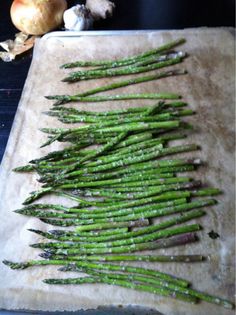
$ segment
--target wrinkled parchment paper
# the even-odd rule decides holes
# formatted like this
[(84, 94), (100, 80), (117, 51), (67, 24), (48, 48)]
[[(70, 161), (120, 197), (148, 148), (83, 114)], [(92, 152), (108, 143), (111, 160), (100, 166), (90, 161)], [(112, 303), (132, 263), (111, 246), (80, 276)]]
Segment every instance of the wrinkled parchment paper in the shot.
[[(43, 149), (39, 149), (40, 144), (46, 140), (46, 136), (39, 131), (39, 127), (62, 126), (55, 119), (42, 114), (51, 107), (51, 102), (45, 99), (43, 95), (79, 93), (89, 88), (109, 83), (111, 79), (104, 79), (67, 85), (60, 81), (68, 70), (60, 70), (58, 65), (78, 59), (86, 60), (123, 57), (141, 52), (180, 37), (186, 37), (187, 43), (179, 48), (188, 52), (189, 56), (182, 64), (174, 67), (187, 69), (189, 74), (185, 76), (173, 77), (129, 87), (122, 91), (118, 90), (109, 93), (156, 92), (176, 92), (182, 94), (184, 98), (198, 114), (190, 119), (196, 127), (185, 142), (201, 144), (202, 150), (188, 155), (201, 158), (208, 163), (197, 172), (196, 177), (211, 185), (216, 186), (223, 190), (224, 194), (220, 196), (218, 205), (207, 209), (208, 215), (198, 220), (204, 228), (199, 234), (200, 242), (190, 246), (160, 250), (158, 254), (200, 254), (212, 256), (209, 262), (191, 264), (174, 264), (142, 263), (138, 265), (151, 267), (181, 276), (192, 282), (194, 288), (234, 300), (234, 154), (234, 37), (227, 29), (191, 29), (181, 31), (167, 31), (136, 33), (132, 35), (90, 36), (67, 38), (59, 38), (51, 37), (37, 41), (32, 63), (17, 112), (8, 144), (2, 164), (0, 176), (0, 209), (1, 213), (0, 244), (0, 262), (4, 259), (19, 261), (37, 258), (38, 250), (30, 248), (29, 244), (38, 242), (41, 238), (26, 230), (30, 228), (49, 230), (53, 228), (36, 219), (15, 214), (12, 210), (19, 208), (29, 192), (41, 188), (36, 179), (36, 175), (11, 173), (11, 168), (24, 164), (31, 159), (43, 155), (50, 150), (61, 148), (57, 143)], [(155, 308), (164, 314), (179, 315), (231, 314), (235, 313), (204, 302), (194, 305), (128, 289), (105, 285), (61, 286), (50, 286), (42, 283), (43, 279), (53, 277), (74, 276), (78, 275), (60, 273), (56, 267), (37, 267), (20, 271), (14, 271), (0, 263), (0, 308), (11, 309), (22, 309), (52, 311), (57, 310), (71, 310), (96, 308), (100, 305), (127, 305), (134, 304)], [(154, 103), (150, 101), (113, 102), (86, 104), (79, 104), (77, 108), (92, 110), (102, 110)], [(213, 240), (206, 234), (213, 229), (220, 235), (219, 239)], [(55, 198), (50, 201), (58, 202)]]

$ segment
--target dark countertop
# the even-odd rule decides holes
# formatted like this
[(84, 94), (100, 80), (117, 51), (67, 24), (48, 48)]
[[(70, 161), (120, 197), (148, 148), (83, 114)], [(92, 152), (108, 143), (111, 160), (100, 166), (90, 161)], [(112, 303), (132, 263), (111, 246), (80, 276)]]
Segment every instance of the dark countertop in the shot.
[[(209, 0), (201, 0), (192, 2), (185, 0), (171, 0), (114, 0), (117, 7), (113, 18), (99, 22), (94, 25), (94, 30), (116, 30), (159, 29), (180, 29), (190, 27), (195, 27), (206, 26), (210, 27), (221, 26), (235, 26), (235, 4), (234, 0), (215, 0), (214, 2)], [(31, 50), (10, 63), (5, 63), (0, 60), (0, 161), (1, 161), (9, 135), (13, 120), (32, 58), (32, 52)], [(0, 1), (0, 41), (12, 38), (17, 31), (12, 24), (10, 18), (10, 6), (12, 1), (8, 0)], [(72, 1), (68, 0), (69, 6), (80, 1)]]

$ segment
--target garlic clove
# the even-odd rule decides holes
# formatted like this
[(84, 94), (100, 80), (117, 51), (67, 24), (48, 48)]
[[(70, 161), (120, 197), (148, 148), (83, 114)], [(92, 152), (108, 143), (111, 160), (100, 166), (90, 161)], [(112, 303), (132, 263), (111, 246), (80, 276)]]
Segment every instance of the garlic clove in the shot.
[(1, 47), (5, 50), (4, 52), (0, 51), (0, 59), (1, 59), (6, 62), (9, 62), (15, 59), (16, 56), (23, 53), (33, 47), (34, 43), (36, 37), (34, 36), (28, 37), (30, 36), (25, 34), (21, 32), (15, 35), (15, 40), (10, 39), (3, 42), (0, 42), (0, 47)]
[(76, 5), (65, 11), (63, 15), (63, 19), (65, 24), (65, 28), (66, 30), (79, 31), (88, 29), (92, 26), (93, 20), (89, 10), (83, 5)]
[(91, 14), (95, 20), (104, 19), (111, 17), (115, 8), (115, 4), (111, 1), (107, 0), (86, 0), (86, 7), (90, 10)]

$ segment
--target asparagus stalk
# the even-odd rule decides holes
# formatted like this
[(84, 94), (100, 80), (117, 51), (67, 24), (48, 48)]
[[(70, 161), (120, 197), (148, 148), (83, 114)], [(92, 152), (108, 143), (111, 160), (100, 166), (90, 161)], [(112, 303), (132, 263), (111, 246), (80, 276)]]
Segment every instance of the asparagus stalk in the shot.
[[(131, 239), (135, 237), (147, 235), (172, 226), (179, 224), (184, 223), (195, 218), (201, 217), (206, 213), (202, 210), (194, 210), (188, 213), (178, 216), (171, 219), (163, 221), (157, 225), (151, 226), (134, 231), (128, 232), (124, 235), (125, 234), (117, 234), (106, 236), (105, 235), (93, 237), (84, 237), (75, 233), (72, 235), (67, 235), (59, 236), (54, 234), (31, 229), (31, 231), (49, 239), (55, 239), (58, 241), (64, 241), (84, 243), (91, 243), (96, 242), (99, 248), (101, 246), (97, 243), (103, 242), (108, 242), (120, 240), (124, 241), (126, 239)], [(57, 247), (57, 243), (52, 243), (52, 245), (49, 243), (43, 243), (43, 245), (37, 244), (38, 248), (51, 247)], [(83, 246), (88, 248), (93, 246), (84, 244)], [(67, 245), (65, 243), (65, 248)], [(101, 245), (104, 246), (104, 244)]]
[[(153, 147), (152, 150), (147, 153), (144, 153), (141, 151), (140, 155), (135, 156), (128, 159), (127, 158), (118, 160), (110, 163), (106, 163), (96, 166), (87, 167), (65, 174), (59, 175), (54, 178), (54, 176), (51, 176), (51, 179), (61, 182), (62, 179), (64, 179), (86, 174), (89, 173), (97, 173), (119, 168), (123, 168), (127, 166), (133, 165), (138, 163), (139, 164), (137, 167), (135, 165), (136, 170), (139, 168), (145, 169), (149, 169), (153, 166), (158, 164), (160, 162), (155, 162), (146, 165), (142, 164), (140, 165), (139, 163), (146, 162), (159, 157), (173, 154), (198, 150), (200, 148), (194, 144), (190, 144), (188, 145), (183, 145), (172, 147), (160, 149), (159, 145)], [(50, 179), (49, 177), (43, 178), (42, 176), (41, 181)], [(118, 170), (118, 175), (125, 172)]]
[(61, 68), (71, 68), (75, 67), (94, 66), (107, 66), (112, 67), (123, 66), (129, 64), (129, 62), (134, 63), (148, 56), (161, 53), (162, 52), (170, 50), (175, 47), (184, 43), (185, 43), (185, 39), (181, 38), (176, 40), (175, 40), (161, 46), (157, 48), (150, 50), (149, 50), (144, 53), (139, 54), (135, 56), (132, 56), (114, 61), (115, 60), (91, 61), (79, 61), (72, 63), (68, 63), (61, 66)]
[(95, 79), (99, 78), (108, 77), (119, 76), (123, 75), (136, 74), (150, 71), (154, 70), (159, 69), (180, 63), (186, 56), (183, 52), (180, 55), (175, 58), (170, 59), (170, 60), (158, 62), (146, 65), (140, 66), (131, 66), (123, 68), (107, 69), (102, 70), (80, 71), (70, 73), (69, 75), (62, 80), (62, 82), (75, 82), (83, 80)]
[[(161, 248), (162, 246), (166, 247), (166, 241), (169, 237), (181, 234), (185, 235), (186, 233), (198, 231), (200, 229), (200, 225), (195, 224), (182, 227), (169, 230), (166, 230), (159, 232), (160, 234), (155, 236), (157, 240), (153, 241), (144, 243), (134, 243), (127, 245), (118, 246), (112, 247), (106, 246), (102, 247), (98, 247), (88, 248), (81, 245), (80, 247), (76, 246), (68, 248), (58, 248), (48, 247), (44, 248), (46, 254), (50, 255), (65, 255), (65, 256), (69, 255), (88, 254), (92, 255), (97, 254), (108, 254), (129, 253), (133, 252), (138, 251)], [(162, 241), (158, 240), (164, 238)]]
[(190, 288), (186, 288), (167, 282), (161, 281), (158, 279), (154, 279), (150, 277), (143, 276), (137, 275), (132, 275), (116, 274), (98, 273), (87, 269), (87, 273), (90, 274), (99, 276), (103, 277), (108, 277), (109, 279), (113, 279), (128, 280), (133, 282), (137, 282), (147, 284), (167, 287), (167, 288), (176, 292), (184, 294), (187, 296), (195, 297), (201, 300), (214, 304), (221, 306), (222, 306), (227, 309), (233, 309), (234, 307), (233, 303), (227, 300), (207, 294)]
[(86, 161), (91, 160), (109, 151), (115, 146), (127, 137), (128, 133), (126, 132), (121, 132), (118, 136), (106, 144), (101, 148), (99, 148), (96, 152), (85, 155), (80, 161), (80, 163), (84, 163)]
[[(194, 233), (185, 233), (168, 238), (164, 239), (160, 239), (154, 242), (145, 243), (141, 244), (137, 244), (125, 247), (120, 248), (116, 248), (110, 249), (110, 250), (107, 254), (118, 253), (129, 253), (137, 251), (155, 250), (163, 248), (167, 248), (176, 246), (180, 246), (194, 242), (198, 241), (196, 234)], [(71, 254), (63, 250), (59, 250), (58, 249), (59, 253), (52, 252), (52, 249), (50, 249), (39, 255), (44, 258), (49, 259), (55, 255), (61, 255), (65, 257), (67, 257)], [(102, 250), (102, 254), (106, 254), (106, 253)], [(89, 255), (94, 254), (96, 253), (89, 253)], [(73, 252), (72, 256), (76, 255)], [(101, 249), (98, 250), (101, 251)]]
[(125, 246), (133, 244), (137, 244), (151, 242), (161, 238), (167, 238), (176, 235), (195, 231), (200, 230), (200, 226), (195, 224), (187, 226), (174, 228), (167, 230), (163, 230), (146, 234), (129, 239), (123, 239), (114, 241), (95, 244), (86, 243), (68, 242), (64, 243), (64, 242), (39, 243), (30, 245), (31, 247), (36, 248), (47, 249), (45, 250), (52, 249), (66, 249), (71, 250), (69, 249), (75, 250), (82, 249), (80, 250), (89, 249), (93, 250), (98, 248), (103, 249), (113, 248), (117, 246)]
[(112, 116), (112, 119), (106, 119), (96, 118), (88, 116), (84, 116), (73, 114), (69, 114), (59, 111), (55, 111), (45, 112), (48, 116), (58, 117), (58, 120), (62, 122), (67, 124), (83, 122), (84, 123), (91, 123), (95, 126), (102, 127), (116, 125), (123, 123), (138, 122), (143, 121), (145, 122), (164, 121), (175, 119), (175, 117), (189, 116), (195, 114), (195, 112), (191, 110), (177, 110), (175, 111), (171, 110), (171, 111), (160, 114), (153, 115), (152, 117), (147, 117), (140, 115), (126, 115), (123, 117), (116, 116)]
[[(177, 216), (172, 219), (164, 221), (156, 225), (140, 229), (136, 231), (127, 232), (126, 234), (119, 233), (112, 235), (90, 236), (83, 236), (76, 233), (63, 235), (59, 234), (44, 232), (38, 230), (30, 229), (30, 231), (38, 234), (49, 239), (56, 239), (57, 241), (61, 241), (78, 242), (82, 243), (95, 242), (97, 243), (111, 241), (123, 240), (149, 234), (169, 227), (186, 222), (195, 218), (203, 216), (205, 212), (201, 210), (196, 210), (180, 216)], [(50, 243), (47, 243), (41, 246), (40, 244), (34, 247), (45, 248), (57, 246), (57, 243), (52, 243), (52, 246), (50, 246)], [(92, 247), (92, 246), (84, 244), (84, 247)], [(98, 244), (99, 248), (101, 246)], [(104, 244), (101, 245), (104, 246)]]
[[(126, 116), (127, 117), (131, 115), (144, 115), (150, 108), (150, 106), (145, 106), (131, 107), (120, 109), (109, 111), (95, 111), (79, 110), (74, 108), (70, 108), (61, 106), (56, 106), (58, 107), (54, 107), (50, 110), (55, 111), (61, 111), (66, 113), (70, 113), (78, 115), (81, 115), (85, 117), (90, 117), (104, 120), (106, 118), (110, 120), (117, 116), (122, 117)], [(188, 106), (187, 105), (187, 103), (179, 100), (178, 101), (174, 101), (167, 103), (165, 103), (165, 108), (172, 108), (176, 110), (177, 109)]]
[[(131, 208), (151, 203), (158, 203), (158, 206), (161, 201), (165, 201), (165, 200), (170, 202), (175, 199), (184, 198), (197, 197), (210, 196), (214, 196), (220, 193), (220, 189), (210, 188), (206, 188), (204, 189), (195, 190), (189, 191), (174, 191), (163, 193), (160, 195), (134, 200), (130, 200), (128, 203), (124, 200), (113, 202), (108, 203), (110, 204), (99, 204), (102, 206), (98, 209), (94, 209), (93, 212), (94, 214), (113, 211), (120, 210), (121, 206), (124, 209)], [(77, 208), (72, 209), (66, 209), (70, 212), (74, 212), (87, 213), (89, 212), (85, 209), (80, 210)], [(94, 196), (90, 189), (88, 196)], [(108, 194), (110, 194), (113, 192), (110, 190), (108, 190)], [(79, 200), (75, 197), (72, 197), (73, 200)], [(131, 190), (131, 187), (126, 190)], [(140, 190), (143, 191), (143, 188)], [(96, 196), (96, 192), (94, 195)]]
[[(67, 183), (60, 186), (59, 187), (63, 189), (78, 188), (95, 187), (104, 186), (106, 187), (112, 185), (118, 187), (121, 185), (125, 185), (126, 187), (139, 186), (140, 186), (140, 183), (136, 177), (133, 177), (133, 179), (119, 179), (121, 178), (115, 179), (111, 179), (89, 182), (90, 181), (81, 182), (83, 181), (74, 184), (72, 183)], [(144, 186), (166, 185), (170, 184), (181, 183), (185, 183), (190, 181), (190, 178), (186, 177), (175, 177), (171, 178), (162, 178), (150, 179), (146, 180), (144, 179), (141, 184)]]
[[(165, 175), (162, 173), (167, 173), (185, 171), (192, 170), (192, 167), (201, 165), (201, 159), (191, 159), (187, 160), (183, 159), (169, 159), (167, 160), (156, 160), (148, 162), (138, 163), (129, 166), (125, 168), (117, 168), (115, 172), (97, 173), (91, 174), (88, 176), (92, 176), (91, 180), (97, 180), (101, 179), (121, 177), (126, 176), (126, 177), (131, 176), (137, 176), (141, 173), (140, 177), (144, 174), (160, 174), (161, 177)], [(188, 166), (191, 166), (189, 170)]]
[[(72, 101), (75, 96), (76, 97), (84, 97), (111, 90), (124, 87), (127, 86), (151, 81), (156, 80), (167, 77), (172, 76), (185, 74), (188, 73), (184, 70), (168, 70), (170, 71), (162, 72), (157, 74), (149, 75), (131, 79), (114, 82), (110, 84), (102, 86), (74, 95), (60, 95), (44, 96), (48, 99), (50, 100), (54, 100), (58, 101), (53, 105), (56, 106), (64, 104), (65, 104)], [(101, 117), (102, 115), (98, 116)], [(72, 96), (72, 100), (71, 99)]]
[[(91, 128), (91, 127), (96, 128), (100, 128), (118, 125), (121, 124), (135, 122), (149, 122), (166, 121), (175, 119), (175, 117), (181, 117), (181, 112), (177, 111), (179, 112), (167, 112), (162, 114), (154, 115), (151, 117), (142, 117), (134, 115), (127, 117), (123, 117), (121, 118), (113, 116), (113, 119), (107, 120), (96, 119), (88, 117), (84, 118), (83, 116), (71, 115), (60, 113), (57, 116), (59, 121), (68, 124), (81, 122), (88, 123), (92, 123), (92, 126), (87, 128)], [(185, 116), (193, 114), (193, 112), (187, 111), (182, 111), (183, 115)], [(54, 115), (52, 116), (56, 116), (54, 111)]]
[(40, 129), (41, 131), (45, 133), (54, 134), (62, 136), (67, 136), (73, 134), (77, 134), (90, 132), (104, 133), (102, 132), (117, 133), (127, 131), (142, 131), (148, 129), (157, 129), (174, 128), (179, 126), (179, 121), (167, 121), (169, 122), (165, 122), (143, 123), (129, 123), (119, 126), (114, 126), (114, 128), (110, 127), (104, 128), (99, 128), (97, 131), (97, 127), (84, 126), (77, 128), (70, 129), (56, 128), (44, 128)]
[[(125, 209), (128, 208), (132, 208), (138, 206), (140, 206), (151, 203), (157, 203), (174, 200), (176, 199), (189, 198), (190, 196), (190, 192), (188, 191), (171, 191), (155, 196), (134, 200), (128, 201), (130, 202), (125, 201), (117, 202), (112, 202), (107, 205), (103, 203), (103, 207), (96, 209), (93, 210), (93, 214), (120, 210), (121, 208)], [(34, 204), (32, 205), (27, 205), (27, 207), (24, 207), (23, 210), (46, 209), (60, 210), (61, 205), (47, 204)], [(73, 207), (73, 211), (77, 211), (80, 213), (91, 213), (91, 209), (77, 208)], [(71, 212), (72, 208), (62, 207), (61, 210), (63, 211), (67, 211)], [(194, 191), (194, 195), (198, 192)], [(77, 198), (74, 199), (77, 200)]]
[[(69, 218), (68, 214), (71, 215), (71, 218), (90, 219), (96, 219), (107, 218), (137, 213), (146, 211), (155, 210), (176, 205), (184, 204), (187, 202), (186, 198), (179, 198), (179, 199), (148, 205), (130, 208), (122, 208), (116, 211), (107, 212), (102, 209), (101, 210), (97, 209), (92, 210), (85, 208), (80, 209), (76, 208), (70, 208), (62, 207), (64, 213), (61, 213), (61, 208), (58, 213), (58, 207), (54, 205), (47, 205), (50, 207), (37, 207), (37, 205), (31, 205), (14, 211), (18, 213), (25, 215), (34, 216), (42, 218), (52, 217), (65, 218)], [(67, 216), (63, 217), (65, 213)], [(50, 211), (55, 210), (57, 211)], [(105, 203), (104, 206), (105, 208)]]
[(112, 285), (116, 285), (124, 287), (133, 289), (135, 290), (147, 292), (164, 296), (172, 297), (173, 298), (182, 300), (186, 302), (194, 303), (197, 301), (193, 297), (174, 292), (163, 287), (156, 287), (148, 285), (141, 284), (137, 284), (127, 281), (123, 280), (111, 279), (105, 276), (106, 277), (96, 278), (91, 278), (95, 281), (93, 282), (90, 277), (80, 278), (57, 279), (49, 279), (43, 280), (44, 283), (49, 284), (58, 284), (62, 285), (71, 284), (95, 283), (103, 283)]
[[(123, 228), (111, 229), (95, 231), (85, 232), (80, 233), (81, 237), (86, 237), (84, 238), (91, 237), (95, 237), (108, 236), (106, 237), (116, 234), (122, 234), (128, 232), (128, 227)], [(75, 232), (68, 230), (50, 230), (48, 233), (55, 236), (55, 235), (59, 236), (64, 235), (72, 235), (72, 237), (75, 233)], [(76, 235), (78, 235), (77, 232)]]
[[(127, 140), (122, 141), (113, 148), (112, 153), (118, 155), (122, 155), (126, 153), (129, 153), (131, 149), (141, 148), (148, 143), (153, 143), (158, 142), (155, 144), (161, 143), (165, 143), (168, 141), (182, 139), (186, 137), (182, 134), (169, 134), (161, 136), (157, 138), (152, 138), (152, 134), (148, 132), (144, 132), (146, 133), (143, 133), (131, 136), (128, 137)], [(84, 156), (88, 153), (94, 153), (97, 151), (94, 149), (87, 149), (82, 151), (76, 152), (75, 152), (72, 157), (71, 154), (69, 158), (63, 158), (58, 161), (50, 162), (52, 161), (39, 161), (38, 165), (41, 167), (42, 166), (52, 165), (53, 166), (66, 164), (68, 162), (73, 162), (77, 161), (78, 157)], [(197, 163), (193, 162), (191, 162), (195, 164)]]
[(110, 264), (99, 263), (87, 262), (88, 261), (82, 262), (75, 262), (74, 266), (78, 268), (84, 268), (93, 270), (108, 271), (115, 271), (132, 273), (142, 275), (153, 277), (156, 277), (165, 280), (165, 281), (177, 284), (182, 287), (188, 287), (189, 283), (185, 280), (178, 277), (173, 276), (156, 270), (138, 267)]
[(95, 215), (87, 216), (87, 219), (76, 219), (76, 215), (67, 215), (69, 216), (58, 214), (53, 216), (53, 214), (47, 212), (42, 214), (40, 213), (34, 215), (44, 218), (52, 217), (61, 218), (70, 218), (72, 219), (65, 222), (61, 222), (62, 225), (66, 224), (67, 226), (74, 225), (84, 225), (92, 223), (120, 222), (131, 220), (135, 220), (143, 218), (148, 219), (177, 213), (191, 210), (192, 209), (201, 207), (214, 205), (216, 201), (212, 200), (198, 201), (194, 202), (181, 204), (178, 200), (172, 203), (175, 205), (164, 208), (164, 207), (155, 208), (157, 209), (143, 211), (142, 208), (129, 211), (128, 210), (126, 214), (120, 211), (122, 213), (115, 213), (116, 216), (114, 217), (110, 215), (108, 218), (104, 215), (105, 216), (99, 215)]
[[(169, 100), (180, 99), (181, 97), (180, 95), (172, 93), (135, 93), (133, 94), (120, 94), (114, 95), (94, 96), (87, 96), (83, 97), (79, 96), (70, 96), (69, 100), (71, 101), (69, 102), (99, 102), (112, 101), (129, 100), (146, 99), (150, 99), (159, 100), (157, 99)], [(54, 105), (57, 106), (57, 103)]]
[(122, 73), (131, 71), (135, 68), (143, 67), (165, 62), (169, 61), (171, 62), (175, 59), (180, 59), (185, 57), (186, 55), (184, 52), (180, 51), (179, 52), (164, 54), (166, 55), (154, 55), (143, 58), (131, 65), (127, 65), (120, 67), (117, 69), (119, 67), (104, 67), (106, 66), (89, 69), (85, 69), (76, 70), (70, 73), (69, 72), (69, 76), (76, 74), (77, 76), (88, 77), (99, 76), (103, 73), (104, 74), (112, 72), (116, 72), (114, 73), (120, 72)]
[[(90, 219), (92, 220), (83, 221), (84, 225), (81, 225), (81, 227), (80, 231), (87, 231), (98, 230), (115, 228), (126, 227), (136, 227), (145, 226), (149, 225), (149, 221), (146, 219), (140, 219), (135, 221), (111, 222), (107, 221), (103, 223), (94, 223), (94, 219)], [(66, 220), (60, 221), (62, 220), (48, 219), (41, 219), (42, 222), (56, 226), (68, 226), (77, 225), (81, 223), (81, 220), (80, 222), (73, 220), (72, 221)]]
[[(156, 146), (161, 149), (162, 145), (159, 140), (152, 139), (154, 140), (143, 141), (138, 144), (131, 145), (126, 148), (121, 149), (120, 148), (121, 152), (117, 152), (116, 150), (112, 152), (113, 154), (102, 156), (94, 162), (90, 162), (86, 164), (86, 167), (94, 166), (98, 166), (98, 165), (110, 163), (122, 159), (129, 158), (130, 154), (131, 153), (135, 152), (135, 155), (141, 154), (141, 150), (147, 148), (146, 154), (151, 152), (153, 149), (157, 148)], [(32, 167), (40, 173), (45, 172), (59, 171), (68, 168), (68, 166), (72, 161), (74, 166), (75, 163), (80, 163), (82, 156), (77, 156), (62, 160), (58, 163), (59, 162), (40, 162)], [(119, 170), (118, 170), (112, 174), (105, 174), (91, 175), (83, 176), (86, 181), (87, 177), (90, 181), (89, 176), (94, 176), (96, 180), (96, 176), (100, 176), (103, 178), (117, 177), (117, 171), (119, 176)], [(201, 160), (190, 160), (183, 162), (179, 162), (179, 165), (184, 165), (193, 164), (193, 166), (197, 166), (201, 164)], [(162, 167), (162, 164), (158, 165), (158, 161), (153, 161), (151, 166), (157, 166)], [(91, 154), (99, 154), (99, 152), (92, 150)], [(168, 172), (168, 168), (172, 165), (168, 165), (164, 172)], [(137, 166), (142, 168), (143, 164), (139, 163)], [(147, 164), (143, 165), (148, 169)], [(83, 156), (87, 155), (86, 151)], [(136, 171), (132, 169), (132, 173)], [(163, 171), (161, 170), (157, 170), (158, 172)], [(173, 162), (169, 159), (170, 163)], [(80, 177), (82, 181), (84, 179)], [(164, 152), (169, 152), (165, 150)], [(125, 172), (128, 173), (129, 170)], [(177, 167), (177, 171), (179, 170)]]
[[(81, 261), (69, 266), (73, 267), (91, 269), (106, 271), (105, 270), (111, 271), (115, 271), (130, 272), (136, 274), (148, 276), (157, 278), (162, 279), (170, 283), (178, 285), (182, 287), (188, 287), (189, 283), (185, 280), (156, 270), (137, 267), (110, 264), (96, 263), (87, 261), (81, 262)], [(48, 261), (42, 260), (35, 260), (24, 263), (16, 263), (4, 260), (4, 264), (8, 266), (12, 269), (25, 269), (33, 266), (42, 265), (68, 265), (68, 260), (52, 260)]]
[(112, 69), (115, 67), (99, 67), (94, 69), (90, 69), (77, 71), (72, 72), (72, 74), (76, 73), (77, 75), (84, 76), (93, 76), (100, 75), (102, 71), (104, 73), (109, 73), (112, 71), (121, 71), (123, 72), (124, 70), (129, 71), (134, 68), (151, 65), (152, 64), (160, 63), (168, 61), (172, 61), (175, 59), (179, 58), (183, 58), (187, 55), (184, 52), (180, 51), (178, 52), (173, 52), (163, 55), (152, 55), (141, 59), (135, 63), (131, 65), (126, 65), (119, 69), (118, 70), (116, 66), (115, 68), (117, 69)]
[[(126, 186), (125, 184), (120, 188), (125, 187), (129, 189), (130, 193), (123, 194), (123, 196), (122, 196), (120, 192), (116, 192), (116, 188), (115, 186), (113, 190), (111, 189), (101, 189), (97, 191), (95, 191), (94, 195), (93, 193), (90, 195), (99, 196), (105, 196), (109, 197), (116, 198), (116, 197), (121, 200), (122, 203), (123, 199), (131, 200), (135, 199), (133, 200), (143, 199), (148, 197), (155, 196), (161, 194), (165, 192), (183, 190), (189, 189), (193, 189), (201, 186), (201, 182), (197, 181), (191, 181), (191, 182), (163, 185), (153, 186), (148, 189), (147, 189), (145, 185), (140, 184), (140, 186), (136, 186), (142, 188), (141, 189), (141, 192), (132, 192), (131, 194), (132, 187)], [(64, 189), (67, 185), (63, 185), (59, 187)], [(76, 184), (75, 183), (74, 188), (76, 188)], [(71, 185), (70, 188), (72, 188)], [(124, 195), (125, 198), (123, 198)], [(136, 187), (135, 188), (136, 191)]]
[[(169, 263), (173, 262), (174, 263), (188, 263), (201, 262), (205, 260), (206, 259), (204, 256), (200, 255), (129, 255), (125, 254), (127, 255), (101, 255), (103, 256), (95, 255), (89, 255), (71, 256), (67, 256), (67, 260), (70, 262), (84, 261), (101, 262), (116, 262), (133, 261), (156, 262)], [(49, 258), (52, 260), (59, 260), (63, 259), (64, 256), (56, 255)]]
[[(45, 163), (49, 161), (56, 161), (61, 162), (59, 159), (66, 157), (68, 157), (71, 153), (76, 154), (84, 145), (76, 144), (78, 145), (73, 145), (62, 150), (50, 152), (45, 156), (44, 157), (33, 160), (29, 162), (35, 164), (41, 163)], [(147, 140), (152, 138), (152, 134), (149, 132), (145, 132), (145, 133), (133, 135), (129, 136), (126, 140), (121, 141), (120, 143), (116, 145), (116, 148), (120, 148), (128, 146), (128, 145), (138, 143), (138, 142)]]
[(194, 297), (207, 302), (221, 306), (228, 309), (233, 309), (234, 307), (233, 303), (227, 300), (220, 298), (201, 292), (194, 290), (190, 288), (184, 288), (184, 287), (157, 279), (154, 279), (150, 277), (145, 276), (135, 275), (114, 274), (114, 273), (110, 274), (98, 272), (94, 272), (93, 270), (87, 269), (87, 273), (93, 275), (100, 277), (106, 277), (110, 279), (127, 280), (132, 281), (132, 283), (138, 282), (151, 285), (155, 285), (159, 287), (164, 287), (179, 293), (186, 294), (184, 295)]

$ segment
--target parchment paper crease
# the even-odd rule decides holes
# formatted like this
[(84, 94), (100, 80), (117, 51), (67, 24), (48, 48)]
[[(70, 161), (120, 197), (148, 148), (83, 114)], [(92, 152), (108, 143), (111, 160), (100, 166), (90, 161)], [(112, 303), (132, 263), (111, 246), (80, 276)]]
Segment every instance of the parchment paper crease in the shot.
[[(4, 259), (19, 261), (37, 258), (38, 251), (27, 246), (40, 240), (26, 229), (31, 228), (46, 230), (52, 228), (35, 219), (17, 215), (11, 211), (19, 208), (29, 192), (40, 188), (35, 175), (11, 173), (11, 168), (24, 164), (30, 159), (43, 155), (49, 150), (60, 148), (60, 144), (55, 144), (49, 148), (39, 149), (40, 144), (46, 140), (46, 136), (39, 131), (39, 127), (63, 125), (41, 113), (50, 108), (51, 102), (45, 99), (43, 95), (77, 93), (92, 87), (108, 83), (111, 79), (105, 79), (68, 85), (59, 81), (65, 76), (66, 70), (59, 69), (60, 64), (78, 59), (112, 59), (138, 53), (180, 37), (186, 37), (187, 43), (180, 48), (188, 52), (189, 56), (183, 64), (175, 67), (188, 69), (188, 76), (173, 77), (129, 87), (122, 91), (118, 90), (109, 93), (156, 92), (178, 92), (198, 114), (191, 119), (196, 127), (186, 142), (201, 144), (202, 150), (189, 156), (201, 157), (208, 164), (199, 170), (196, 177), (211, 185), (223, 190), (224, 194), (219, 197), (219, 205), (208, 209), (208, 215), (200, 220), (204, 228), (200, 235), (201, 242), (185, 247), (159, 250), (159, 254), (196, 254), (211, 255), (211, 261), (194, 264), (141, 264), (181, 276), (191, 281), (194, 288), (234, 300), (234, 294), (234, 163), (234, 36), (226, 29), (190, 29), (181, 31), (168, 31), (152, 32), (123, 36), (87, 36), (69, 39), (51, 38), (39, 40), (36, 44), (32, 63), (17, 112), (1, 168), (0, 179), (0, 209), (1, 213), (0, 246), (0, 262)], [(49, 286), (42, 283), (43, 278), (60, 277), (64, 275), (52, 267), (38, 267), (20, 271), (14, 271), (0, 263), (0, 308), (9, 309), (22, 309), (51, 311), (96, 308), (100, 305), (128, 305), (133, 304), (156, 308), (165, 314), (198, 315), (233, 314), (233, 312), (205, 303), (193, 306), (186, 303), (117, 287), (104, 285), (62, 286)], [(153, 104), (153, 101), (132, 101), (128, 102), (113, 102), (90, 104), (79, 104), (79, 108), (102, 110), (136, 105)], [(221, 235), (219, 239), (213, 241), (207, 234), (212, 229)]]

